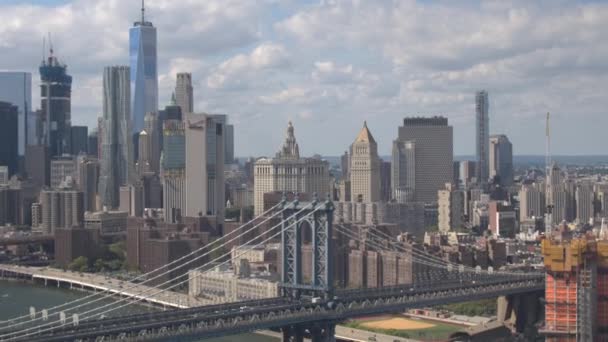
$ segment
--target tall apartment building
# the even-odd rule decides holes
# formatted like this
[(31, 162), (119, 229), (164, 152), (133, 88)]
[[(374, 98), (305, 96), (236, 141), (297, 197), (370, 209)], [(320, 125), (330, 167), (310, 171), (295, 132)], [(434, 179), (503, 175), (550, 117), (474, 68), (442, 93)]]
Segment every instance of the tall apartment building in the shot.
[(209, 115), (189, 113), (185, 127), (186, 157), (185, 173), (186, 177), (186, 215), (193, 217), (204, 215), (216, 216), (219, 222), (223, 222), (225, 207), (224, 160), (224, 131), (225, 125), (220, 121)]
[(513, 163), (513, 156), (512, 145), (507, 136), (505, 135), (492, 135), (489, 142), (490, 146), (489, 151), (489, 167), (490, 179), (499, 178), (501, 186), (506, 187), (511, 186), (513, 183), (514, 174)]
[(191, 73), (178, 73), (176, 77), (175, 97), (177, 105), (181, 108), (182, 113), (190, 113), (194, 112), (193, 101), (193, 96), (192, 77)]
[(437, 191), (443, 188), (445, 184), (451, 182), (453, 177), (453, 129), (448, 124), (447, 118), (441, 117), (424, 118), (418, 117), (404, 119), (403, 126), (399, 127), (397, 140), (393, 143), (392, 171), (393, 176), (392, 183), (394, 197), (404, 197), (414, 201), (428, 203), (436, 203), (437, 197)]
[(311, 158), (301, 158), (298, 145), (294, 133), (294, 128), (291, 122), (289, 122), (285, 142), (274, 158), (260, 158), (255, 162), (254, 171), (254, 213), (256, 217), (264, 212), (264, 194), (270, 192), (289, 192), (306, 193), (311, 194), (316, 193), (323, 199), (329, 192), (329, 166), (328, 162), (315, 157)]
[(352, 152), (350, 170), (351, 200), (355, 202), (371, 203), (381, 201), (380, 184), (380, 161), (377, 149), (377, 144), (367, 126), (365, 121), (363, 127), (351, 146)]
[(446, 183), (445, 189), (438, 191), (438, 227), (439, 231), (446, 232), (463, 227), (464, 205), (464, 191), (458, 189), (457, 187), (450, 183)]
[(101, 167), (99, 183), (99, 193), (102, 205), (112, 209), (119, 208), (119, 186), (128, 184), (134, 177), (134, 155), (131, 123), (130, 98), (130, 69), (126, 66), (113, 66), (104, 68), (103, 83), (103, 117), (101, 130), (102, 134), (101, 145), (101, 156), (100, 161)]
[(534, 217), (544, 217), (546, 205), (545, 202), (545, 192), (544, 185), (540, 183), (534, 183), (532, 184), (523, 184), (519, 190), (520, 212), (520, 222), (530, 220)]
[(56, 229), (61, 228), (70, 229), (76, 226), (81, 226), (84, 219), (84, 209), (83, 192), (71, 188), (65, 188), (53, 190), (42, 190), (40, 194), (40, 201), (42, 209), (42, 219), (41, 230), (49, 234), (53, 234)]
[(482, 184), (486, 184), (489, 179), (489, 150), (488, 146), (489, 142), (489, 104), (488, 93), (484, 90), (477, 92), (475, 97), (476, 111), (476, 151), (477, 173), (478, 181)]

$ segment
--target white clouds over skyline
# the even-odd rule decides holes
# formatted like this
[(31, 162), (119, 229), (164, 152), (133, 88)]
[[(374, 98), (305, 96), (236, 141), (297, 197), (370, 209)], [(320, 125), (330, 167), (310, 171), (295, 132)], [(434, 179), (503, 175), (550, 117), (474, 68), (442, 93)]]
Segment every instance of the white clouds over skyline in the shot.
[[(490, 93), (490, 120), (492, 133), (506, 133), (513, 142), (515, 154), (542, 154), (544, 150), (544, 114), (549, 111), (554, 116), (554, 152), (564, 154), (607, 154), (601, 140), (608, 122), (606, 90), (608, 75), (608, 4), (599, 2), (539, 1), (446, 1), (380, 0), (376, 1), (342, 0), (299, 1), (293, 0), (181, 0), (147, 0), (147, 18), (158, 28), (159, 82), (161, 108), (169, 101), (177, 72), (192, 72), (195, 83), (195, 110), (228, 113), (236, 126), (236, 155), (273, 155), (282, 140), (287, 120), (294, 120), (297, 138), (304, 154), (337, 155), (348, 148), (365, 119), (379, 143), (380, 153), (387, 154), (404, 116), (445, 114), (455, 129), (455, 154), (472, 154), (474, 150), (474, 91), (483, 88)], [(105, 65), (128, 64), (128, 30), (139, 15), (138, 1), (100, 0), (72, 0), (60, 5), (39, 6), (33, 1), (0, 6), (0, 69), (31, 71), (36, 81), (42, 52), (42, 37), (52, 31), (56, 52), (74, 78), (72, 123), (93, 126), (101, 110), (101, 72)]]

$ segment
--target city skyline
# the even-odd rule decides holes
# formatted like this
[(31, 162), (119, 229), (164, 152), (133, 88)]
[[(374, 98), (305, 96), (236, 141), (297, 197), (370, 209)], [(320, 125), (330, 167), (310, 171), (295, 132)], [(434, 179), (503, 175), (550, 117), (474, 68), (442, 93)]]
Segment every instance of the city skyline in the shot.
[[(489, 134), (506, 134), (514, 144), (514, 154), (542, 154), (544, 150), (544, 115), (548, 111), (552, 113), (554, 136), (600, 136), (602, 126), (608, 122), (605, 112), (606, 100), (601, 95), (602, 85), (607, 78), (603, 31), (608, 13), (608, 5), (594, 2), (532, 4), (517, 2), (511, 4), (466, 2), (456, 5), (440, 2), (405, 2), (394, 8), (389, 3), (355, 4), (346, 1), (317, 3), (233, 2), (176, 3), (161, 5), (155, 1), (147, 1), (146, 16), (158, 29), (159, 107), (169, 103), (177, 72), (192, 72), (196, 111), (230, 114), (235, 127), (237, 156), (271, 155), (283, 137), (277, 135), (260, 139), (259, 132), (269, 128), (277, 132), (291, 119), (299, 127), (300, 139), (307, 142), (302, 154), (340, 155), (350, 143), (361, 122), (366, 119), (378, 142), (379, 154), (389, 155), (395, 128), (405, 116), (444, 114), (454, 127), (454, 148), (457, 155), (474, 153), (474, 91), (483, 88), (491, 94), (492, 118)], [(74, 76), (72, 124), (93, 127), (101, 111), (101, 79), (103, 66), (128, 64), (128, 30), (139, 17), (139, 3), (75, 0), (35, 2), (13, 1), (3, 4), (1, 17), (11, 24), (0, 40), (2, 70), (32, 72), (33, 105), (39, 104), (37, 68), (41, 54), (42, 37), (51, 31), (55, 48)], [(554, 139), (553, 154), (603, 154), (603, 148), (592, 139)], [(462, 17), (446, 22), (444, 27), (429, 29), (426, 24), (447, 18)], [(377, 25), (375, 30), (367, 30), (359, 21)], [(22, 25), (33, 20), (40, 25)], [(67, 18), (60, 23), (52, 18)]]

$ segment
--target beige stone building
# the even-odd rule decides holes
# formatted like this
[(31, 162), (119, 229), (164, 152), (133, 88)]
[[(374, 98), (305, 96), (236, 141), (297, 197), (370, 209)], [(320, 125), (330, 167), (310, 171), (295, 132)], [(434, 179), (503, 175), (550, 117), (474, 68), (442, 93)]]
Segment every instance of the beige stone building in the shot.
[(289, 122), (286, 139), (280, 151), (276, 154), (275, 158), (260, 158), (255, 162), (254, 171), (254, 214), (257, 216), (264, 212), (264, 193), (280, 191), (303, 193), (317, 193), (320, 198), (324, 198), (330, 191), (329, 166), (328, 162), (319, 157), (307, 158), (301, 158), (299, 152), (299, 147), (296, 141), (293, 124)]
[(277, 282), (265, 278), (266, 275), (247, 277), (240, 277), (234, 274), (233, 270), (225, 270), (216, 269), (208, 271), (189, 270), (189, 295), (204, 304), (215, 304), (240, 301), (257, 299), (270, 298), (279, 296), (279, 287)]
[(464, 192), (458, 189), (450, 183), (447, 183), (444, 189), (438, 191), (438, 229), (442, 232), (446, 232), (462, 227), (463, 223), (464, 207)]
[(373, 203), (381, 200), (380, 189), (380, 160), (378, 156), (377, 144), (367, 126), (365, 121), (364, 125), (351, 147), (350, 177), (351, 189), (350, 195), (353, 202)]

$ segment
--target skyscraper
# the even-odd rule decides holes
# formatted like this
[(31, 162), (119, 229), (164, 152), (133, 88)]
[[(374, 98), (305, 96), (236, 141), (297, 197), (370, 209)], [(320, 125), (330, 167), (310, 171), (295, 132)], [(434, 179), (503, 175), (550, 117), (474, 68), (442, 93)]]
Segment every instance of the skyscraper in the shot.
[(190, 113), (187, 117), (185, 130), (186, 134), (186, 215), (193, 217), (201, 215), (211, 215), (216, 216), (219, 222), (223, 222), (225, 206), (224, 159), (224, 139), (223, 132), (225, 127), (221, 121), (209, 115)]
[(177, 105), (180, 107), (183, 113), (190, 113), (194, 112), (193, 103), (193, 98), (192, 75), (189, 73), (178, 73), (177, 75), (175, 93)]
[(444, 188), (445, 184), (453, 181), (453, 128), (449, 125), (446, 117), (434, 117), (428, 118), (420, 117), (404, 118), (404, 124), (398, 128), (398, 137), (394, 143), (392, 164), (393, 170), (393, 187), (394, 197), (399, 191), (412, 192), (409, 199), (420, 202), (435, 204), (437, 200), (437, 191)]
[(181, 217), (186, 214), (185, 162), (185, 134), (184, 123), (181, 118), (178, 120), (166, 120), (163, 124), (163, 155), (162, 159), (163, 205), (165, 218), (165, 222), (174, 223), (178, 222)]
[(39, 69), (41, 80), (41, 107), (43, 124), (42, 141), (49, 149), (49, 157), (71, 154), (71, 91), (72, 77), (67, 74), (67, 66), (60, 63), (53, 53), (53, 49), (51, 48), (49, 57), (43, 61)]
[(151, 22), (145, 21), (145, 9), (142, 1), (141, 17), (141, 21), (135, 22), (133, 27), (129, 30), (130, 48), (130, 55), (131, 107), (133, 127), (132, 128), (132, 134), (138, 134), (144, 127), (144, 118), (147, 112), (158, 112), (158, 87), (157, 64), (157, 33), (156, 29)]
[(0, 101), (10, 103), (17, 107), (18, 113), (18, 142), (17, 146), (19, 158), (23, 160), (26, 145), (32, 145), (36, 143), (36, 117), (31, 108), (32, 99), (31, 82), (31, 73), (23, 72), (6, 72), (2, 71), (0, 74)]
[(490, 146), (489, 153), (490, 179), (493, 179), (498, 176), (501, 186), (507, 187), (513, 184), (514, 171), (513, 168), (513, 156), (512, 145), (507, 136), (505, 135), (491, 135), (489, 142)]
[(158, 115), (156, 112), (151, 112), (146, 114), (144, 122), (144, 128), (148, 136), (148, 145), (147, 147), (149, 155), (149, 160), (150, 170), (156, 173), (158, 173), (160, 169), (160, 153), (161, 149), (160, 142), (160, 128), (159, 124)]
[(489, 141), (489, 106), (488, 93), (484, 90), (477, 92), (475, 97), (476, 109), (476, 146), (477, 176), (479, 184), (487, 184), (489, 177), (489, 151), (488, 147)]
[(70, 135), (71, 137), (71, 154), (76, 155), (83, 153), (87, 154), (88, 150), (88, 126), (72, 126)]
[(377, 150), (377, 144), (367, 126), (365, 121), (363, 127), (351, 147), (352, 154), (350, 171), (351, 173), (351, 200), (355, 202), (370, 203), (381, 201), (380, 188), (380, 161)]
[(102, 205), (106, 206), (111, 209), (118, 208), (119, 204), (119, 189), (121, 185), (126, 185), (133, 177), (133, 146), (131, 136), (130, 91), (129, 66), (113, 66), (104, 68), (103, 85), (103, 113), (102, 130), (101, 168), (99, 184), (99, 193)]
[(10, 103), (4, 102), (0, 102), (0, 136), (2, 140), (0, 143), (0, 166), (8, 166), (8, 171), (9, 177), (16, 173), (18, 170), (18, 130), (19, 126), (18, 124), (19, 116), (18, 107)]

